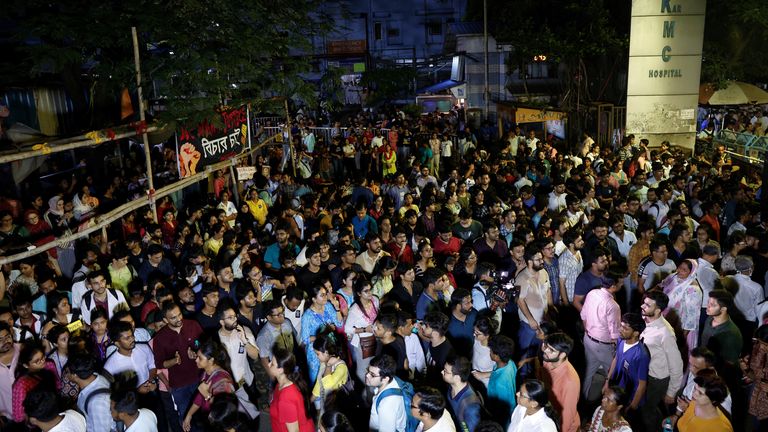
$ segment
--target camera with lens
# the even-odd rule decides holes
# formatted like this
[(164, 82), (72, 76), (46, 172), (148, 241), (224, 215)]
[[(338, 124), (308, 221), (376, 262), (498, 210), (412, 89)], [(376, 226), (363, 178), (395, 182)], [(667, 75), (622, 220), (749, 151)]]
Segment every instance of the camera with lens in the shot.
[(515, 301), (520, 292), (520, 286), (514, 284), (514, 277), (507, 271), (498, 271), (494, 270), (489, 273), (489, 276), (493, 278), (493, 281), (487, 289), (487, 298), (489, 299), (490, 307), (493, 310), (500, 308), (504, 309), (510, 301)]

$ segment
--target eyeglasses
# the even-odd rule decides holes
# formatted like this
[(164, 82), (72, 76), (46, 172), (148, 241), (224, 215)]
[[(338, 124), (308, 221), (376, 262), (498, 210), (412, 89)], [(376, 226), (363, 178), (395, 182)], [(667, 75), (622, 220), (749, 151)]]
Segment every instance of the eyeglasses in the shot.
[(367, 369), (365, 374), (373, 378), (377, 378), (381, 377), (380, 375), (376, 375), (369, 370), (371, 369)]
[(274, 317), (282, 317), (280, 316), (284, 317), (285, 315), (284, 311), (279, 313), (273, 314), (269, 314), (269, 316)]
[(530, 399), (529, 395), (525, 394), (520, 391), (517, 392), (518, 398), (519, 399), (526, 399), (530, 400)]
[(419, 407), (412, 404), (410, 406), (411, 409), (416, 409), (416, 410), (420, 409)]

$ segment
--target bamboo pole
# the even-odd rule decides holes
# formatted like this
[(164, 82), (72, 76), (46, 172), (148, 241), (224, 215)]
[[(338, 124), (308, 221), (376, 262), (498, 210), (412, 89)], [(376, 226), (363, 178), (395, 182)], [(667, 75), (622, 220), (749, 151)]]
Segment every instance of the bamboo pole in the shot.
[[(157, 223), (158, 219), (154, 196), (154, 186), (152, 169), (151, 154), (147, 132), (145, 129), (142, 134), (143, 143), (149, 192), (149, 204), (151, 209), (154, 222)], [(135, 68), (136, 72), (137, 90), (139, 116), (141, 124), (145, 124), (145, 115), (143, 103), (143, 98), (141, 78), (140, 62), (138, 40), (136, 27), (131, 27), (132, 34)]]
[[(55, 247), (86, 237), (91, 233), (103, 228), (127, 214), (149, 204), (149, 197), (143, 197), (124, 204), (108, 213), (94, 217), (96, 224), (84, 230), (55, 240), (15, 255), (0, 257), (0, 265), (11, 263), (45, 252)], [(155, 200), (176, 192), (200, 181), (208, 175), (208, 171), (202, 171), (159, 189), (155, 194)], [(273, 144), (279, 134), (270, 137), (250, 150), (232, 159), (238, 159), (246, 157), (265, 146)], [(231, 159), (211, 165), (211, 169), (222, 169), (231, 164)]]
[[(51, 153), (55, 153), (90, 146), (94, 146), (104, 144), (122, 139), (129, 138), (136, 136), (138, 134), (133, 130), (114, 134), (114, 138), (105, 138), (97, 140), (93, 139), (86, 139), (85, 135), (79, 136), (84, 139), (77, 141), (72, 141), (72, 138), (65, 139), (44, 143), (39, 143), (34, 146), (44, 146), (44, 150), (29, 150), (8, 154), (0, 155), (0, 163), (7, 163), (29, 158), (42, 156), (46, 156)], [(159, 130), (158, 126), (150, 126), (146, 129), (148, 133)]]
[(291, 121), (287, 97), (284, 101), (284, 105), (286, 114), (286, 129), (288, 132), (288, 137), (291, 155), (292, 169), (293, 177), (296, 178), (296, 159), (297, 155), (293, 140), (293, 137), (291, 133)]

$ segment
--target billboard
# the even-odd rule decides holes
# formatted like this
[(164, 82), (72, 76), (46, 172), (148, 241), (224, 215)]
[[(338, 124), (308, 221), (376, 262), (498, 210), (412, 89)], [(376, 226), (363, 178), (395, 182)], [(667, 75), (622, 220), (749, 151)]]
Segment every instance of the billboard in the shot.
[(698, 101), (706, 2), (699, 0), (633, 0), (630, 39), (627, 98), (626, 133), (649, 139), (651, 146), (659, 146), (662, 141), (667, 140), (673, 145), (692, 149), (695, 143), (696, 119), (689, 114), (697, 109)]

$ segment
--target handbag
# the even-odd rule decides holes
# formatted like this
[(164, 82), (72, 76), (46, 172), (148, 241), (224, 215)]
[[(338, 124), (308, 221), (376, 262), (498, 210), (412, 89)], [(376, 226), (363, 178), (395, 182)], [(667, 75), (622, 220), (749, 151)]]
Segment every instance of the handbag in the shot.
[(374, 335), (370, 335), (366, 336), (359, 336), (360, 342), (360, 347), (363, 360), (374, 356), (376, 351), (376, 339)]

